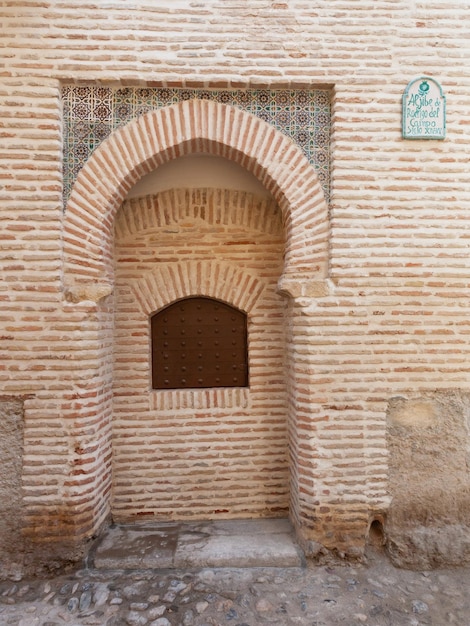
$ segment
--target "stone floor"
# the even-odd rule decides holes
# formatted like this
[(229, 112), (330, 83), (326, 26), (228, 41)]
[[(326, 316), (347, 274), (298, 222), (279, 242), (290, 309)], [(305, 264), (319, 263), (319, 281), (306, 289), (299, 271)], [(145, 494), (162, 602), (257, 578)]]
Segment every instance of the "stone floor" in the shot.
[(233, 525), (225, 523), (207, 524), (152, 525), (145, 528), (115, 527), (110, 529), (93, 548), (85, 565), (73, 572), (49, 578), (0, 582), (0, 626), (92, 626), (255, 626), (259, 624), (287, 626), (298, 624), (308, 626), (371, 626), (470, 625), (470, 568), (458, 568), (419, 572), (395, 569), (382, 553), (371, 548), (364, 563), (331, 562), (322, 566), (305, 563), (295, 544), (288, 522), (278, 520), (265, 526), (243, 522)]

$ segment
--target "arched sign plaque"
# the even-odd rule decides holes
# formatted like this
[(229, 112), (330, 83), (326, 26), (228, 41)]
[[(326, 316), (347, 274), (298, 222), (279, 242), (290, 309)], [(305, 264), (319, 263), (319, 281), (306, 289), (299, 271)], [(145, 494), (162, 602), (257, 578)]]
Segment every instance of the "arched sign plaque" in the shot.
[(446, 131), (446, 108), (445, 97), (440, 84), (432, 78), (424, 76), (413, 79), (407, 86), (403, 95), (402, 138), (413, 139), (444, 139)]

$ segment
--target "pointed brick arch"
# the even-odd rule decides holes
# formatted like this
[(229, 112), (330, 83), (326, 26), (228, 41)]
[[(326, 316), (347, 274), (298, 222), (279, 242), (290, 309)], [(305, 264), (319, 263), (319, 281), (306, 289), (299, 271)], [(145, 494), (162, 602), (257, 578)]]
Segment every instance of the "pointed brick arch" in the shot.
[[(234, 161), (256, 176), (272, 195), (280, 208), (285, 232), (285, 258), (279, 289), (293, 297), (284, 319), (286, 343), (285, 367), (286, 373), (288, 444), (290, 451), (290, 515), (301, 543), (308, 552), (310, 539), (319, 537), (323, 531), (322, 521), (315, 512), (320, 498), (315, 481), (317, 468), (314, 456), (315, 424), (310, 420), (318, 401), (311, 367), (304, 347), (311, 331), (303, 307), (328, 292), (328, 223), (326, 202), (315, 171), (301, 151), (291, 140), (262, 120), (234, 107), (204, 100), (191, 100), (150, 112), (116, 131), (97, 148), (78, 175), (65, 212), (63, 226), (63, 283), (66, 300), (78, 304), (73, 310), (81, 321), (86, 315), (87, 341), (78, 332), (76, 357), (70, 372), (73, 403), (68, 389), (61, 416), (70, 426), (70, 433), (74, 440), (71, 466), (80, 465), (80, 470), (70, 483), (68, 512), (76, 530), (73, 538), (89, 536), (99, 528), (111, 511), (112, 459), (112, 425), (115, 414), (113, 399), (113, 371), (114, 313), (112, 300), (96, 303), (113, 291), (113, 252), (115, 217), (132, 186), (143, 176), (169, 160), (192, 153), (207, 153)], [(231, 402), (246, 408), (247, 393), (227, 399), (225, 390), (214, 401), (229, 407)], [(85, 465), (81, 454), (89, 449), (94, 459)], [(243, 285), (254, 297), (258, 286), (252, 282)], [(90, 498), (89, 484), (100, 485)], [(182, 398), (172, 396), (171, 403), (178, 403)], [(233, 300), (233, 294), (227, 294), (222, 299)], [(62, 536), (71, 531), (64, 526)]]
[(256, 176), (272, 194), (281, 208), (286, 231), (286, 243), (284, 275), (320, 280), (326, 277), (328, 261), (328, 225), (327, 208), (322, 189), (314, 169), (301, 151), (290, 139), (262, 120), (235, 107), (205, 100), (190, 100), (149, 112), (116, 131), (95, 151), (78, 175), (67, 206), (63, 227), (64, 286), (73, 292), (74, 288), (88, 284), (98, 286), (98, 296), (106, 294), (112, 280), (112, 249), (114, 217), (131, 187), (143, 176), (169, 160), (188, 154), (203, 152), (233, 160)]

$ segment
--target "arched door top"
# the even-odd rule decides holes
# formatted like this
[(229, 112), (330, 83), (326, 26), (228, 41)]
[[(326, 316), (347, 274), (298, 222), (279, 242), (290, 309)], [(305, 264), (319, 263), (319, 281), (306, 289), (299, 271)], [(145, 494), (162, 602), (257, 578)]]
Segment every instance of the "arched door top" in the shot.
[(71, 193), (64, 218), (63, 241), (64, 263), (64, 288), (72, 291), (80, 285), (88, 285), (104, 296), (112, 280), (112, 249), (114, 216), (131, 187), (143, 176), (169, 160), (193, 153), (205, 153), (227, 158), (237, 163), (255, 175), (275, 198), (281, 209), (285, 226), (286, 244), (284, 274), (290, 276), (305, 276), (318, 280), (326, 277), (328, 258), (328, 223), (327, 208), (322, 189), (314, 169), (298, 146), (276, 129), (257, 117), (234, 107), (211, 101), (194, 99), (149, 112), (117, 130), (97, 148), (80, 172)]
[(152, 388), (161, 390), (172, 389), (248, 387), (248, 360), (247, 317), (246, 313), (220, 300), (203, 296), (188, 296), (154, 313), (150, 318), (151, 328), (152, 362)]

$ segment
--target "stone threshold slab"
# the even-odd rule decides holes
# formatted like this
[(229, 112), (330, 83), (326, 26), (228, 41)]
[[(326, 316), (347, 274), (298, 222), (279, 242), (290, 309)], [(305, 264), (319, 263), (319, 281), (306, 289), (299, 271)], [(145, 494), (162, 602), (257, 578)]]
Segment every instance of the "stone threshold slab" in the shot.
[(88, 566), (97, 569), (151, 569), (219, 567), (302, 567), (304, 563), (303, 553), (295, 542), (293, 530), (288, 519), (263, 519), (261, 520), (228, 520), (212, 521), (147, 523), (128, 525), (114, 525), (104, 532), (90, 552)]

